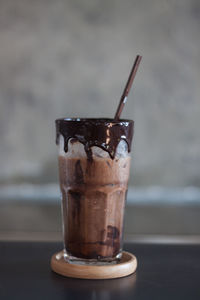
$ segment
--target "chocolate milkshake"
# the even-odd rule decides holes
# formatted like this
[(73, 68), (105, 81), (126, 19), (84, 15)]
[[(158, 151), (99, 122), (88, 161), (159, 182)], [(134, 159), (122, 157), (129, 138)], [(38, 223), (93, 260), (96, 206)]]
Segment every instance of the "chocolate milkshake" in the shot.
[(115, 121), (111, 119), (56, 119), (57, 137), (56, 141), (59, 146), (59, 167), (60, 187), (62, 195), (63, 228), (64, 238), (64, 244), (65, 256), (67, 260), (100, 261), (114, 261), (120, 257), (122, 246), (123, 223), (124, 211), (129, 174), (131, 142), (133, 134), (133, 121), (129, 120), (125, 120)]

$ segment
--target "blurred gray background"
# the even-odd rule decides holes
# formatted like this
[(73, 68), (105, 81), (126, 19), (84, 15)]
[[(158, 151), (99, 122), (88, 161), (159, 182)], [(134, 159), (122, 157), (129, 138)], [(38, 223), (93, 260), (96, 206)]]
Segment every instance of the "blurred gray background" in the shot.
[[(150, 206), (152, 202), (166, 203), (169, 198), (172, 204), (186, 202), (195, 205), (194, 212), (199, 204), (200, 170), (200, 100), (200, 2), (196, 0), (123, 0), (98, 0), (47, 0), (0, 0), (0, 195), (0, 199), (24, 200), (32, 197), (39, 199), (59, 198), (57, 186), (57, 153), (55, 143), (54, 119), (61, 117), (113, 117), (136, 54), (141, 54), (143, 58), (122, 117), (135, 120), (135, 133), (133, 147), (130, 182), (133, 204), (147, 201)], [(188, 226), (184, 225), (185, 216), (177, 226), (183, 225), (179, 231), (185, 233)], [(197, 219), (192, 212), (189, 221)], [(4, 231), (8, 229), (6, 221), (2, 226)], [(196, 234), (197, 222), (191, 232)], [(42, 184), (47, 188), (42, 190), (37, 187)], [(165, 232), (177, 233), (173, 229)], [(19, 224), (23, 217), (14, 223)], [(11, 212), (10, 205), (6, 213)], [(33, 220), (39, 215), (32, 215)], [(19, 228), (26, 228), (26, 223)], [(173, 216), (169, 213), (167, 220)], [(148, 223), (146, 231), (151, 227)], [(24, 216), (28, 215), (25, 208)], [(175, 224), (178, 219), (174, 217)]]

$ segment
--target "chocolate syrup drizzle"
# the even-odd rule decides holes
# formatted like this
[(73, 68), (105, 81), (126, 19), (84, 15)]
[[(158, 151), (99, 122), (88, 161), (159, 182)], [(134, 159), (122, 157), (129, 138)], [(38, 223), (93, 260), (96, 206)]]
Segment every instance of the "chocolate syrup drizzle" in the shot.
[(95, 146), (99, 147), (110, 154), (111, 159), (114, 159), (116, 152), (117, 147), (120, 141), (123, 140), (127, 142), (128, 148), (128, 152), (132, 151), (131, 150), (131, 143), (133, 135), (134, 127), (134, 121), (130, 120), (122, 120), (116, 121), (112, 119), (101, 119), (89, 118), (85, 119), (73, 118), (66, 118), (62, 119), (58, 119), (55, 121), (56, 125), (56, 143), (58, 146), (60, 133), (64, 139), (64, 151), (67, 152), (68, 150), (68, 141), (72, 138), (78, 141), (84, 145), (85, 151), (87, 155), (88, 160), (92, 160), (92, 154), (91, 147)]

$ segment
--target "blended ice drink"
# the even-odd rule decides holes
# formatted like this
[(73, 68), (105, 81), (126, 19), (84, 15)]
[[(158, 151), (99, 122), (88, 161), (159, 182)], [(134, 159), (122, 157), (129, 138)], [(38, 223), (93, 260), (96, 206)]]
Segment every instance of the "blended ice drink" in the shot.
[(77, 261), (82, 261), (86, 263), (95, 262), (116, 261), (121, 257), (123, 228), (124, 210), (129, 176), (131, 143), (132, 141), (134, 122), (131, 120), (122, 120), (116, 121), (112, 119), (81, 119), (77, 118), (67, 119), (56, 119), (56, 142), (59, 148), (59, 167), (60, 187), (62, 195), (62, 203), (64, 246), (65, 259), (70, 262)]

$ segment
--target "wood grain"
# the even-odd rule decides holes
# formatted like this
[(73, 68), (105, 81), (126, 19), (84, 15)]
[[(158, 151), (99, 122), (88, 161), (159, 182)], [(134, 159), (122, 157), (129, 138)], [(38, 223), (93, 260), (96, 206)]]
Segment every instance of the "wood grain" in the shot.
[(51, 261), (51, 269), (55, 272), (61, 275), (68, 277), (87, 279), (107, 279), (123, 277), (127, 276), (135, 272), (137, 267), (137, 261), (136, 257), (132, 254), (128, 252), (123, 252), (120, 262), (114, 265), (103, 265), (99, 266), (89, 265), (81, 265), (77, 264), (69, 263), (65, 261), (63, 255), (63, 251), (60, 251), (52, 256)]

